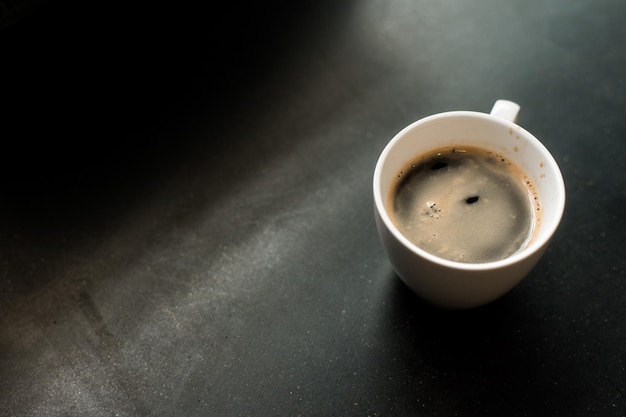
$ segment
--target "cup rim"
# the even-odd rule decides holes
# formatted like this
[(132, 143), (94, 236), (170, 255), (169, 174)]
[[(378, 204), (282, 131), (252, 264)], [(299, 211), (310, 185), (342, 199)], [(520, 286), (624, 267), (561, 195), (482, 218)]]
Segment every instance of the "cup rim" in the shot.
[[(473, 111), (448, 111), (427, 116), (411, 123), (398, 132), (387, 144), (378, 158), (374, 172), (373, 180), (374, 202), (378, 214), (388, 230), (403, 246), (415, 254), (433, 263), (458, 270), (475, 271), (485, 271), (498, 269), (515, 264), (534, 255), (550, 241), (561, 221), (564, 213), (566, 192), (564, 180), (560, 169), (555, 159), (546, 147), (532, 134), (514, 122), (490, 114)], [(541, 152), (555, 175), (555, 182), (558, 188), (558, 198), (556, 203), (554, 221), (550, 224), (542, 224), (542, 228), (547, 227), (546, 231), (539, 236), (526, 248), (506, 258), (494, 261), (478, 263), (467, 263), (450, 260), (431, 253), (421, 248), (412, 242), (401, 233), (391, 219), (385, 208), (385, 198), (382, 194), (382, 173), (383, 167), (394, 147), (406, 134), (419, 126), (439, 119), (452, 117), (474, 117), (482, 119), (490, 123), (502, 124), (507, 128), (512, 128), (523, 134), (526, 140)]]

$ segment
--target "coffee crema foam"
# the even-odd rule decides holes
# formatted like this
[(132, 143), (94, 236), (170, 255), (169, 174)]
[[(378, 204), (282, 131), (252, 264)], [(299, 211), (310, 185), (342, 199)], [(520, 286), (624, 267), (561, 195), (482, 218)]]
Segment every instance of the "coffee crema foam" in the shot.
[(469, 263), (485, 263), (507, 258), (524, 248), (532, 239), (539, 223), (540, 206), (536, 190), (524, 172), (515, 164), (491, 151), (473, 147), (451, 147), (437, 150), (421, 156), (398, 175), (398, 182), (392, 188), (390, 205), (392, 221), (411, 242), (430, 253), (453, 261)]

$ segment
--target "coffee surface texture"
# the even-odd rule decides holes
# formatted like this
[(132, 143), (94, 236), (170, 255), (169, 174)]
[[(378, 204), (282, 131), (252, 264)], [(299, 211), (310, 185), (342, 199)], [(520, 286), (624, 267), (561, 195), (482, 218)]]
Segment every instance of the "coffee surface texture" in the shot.
[(539, 211), (539, 203), (530, 182), (522, 170), (510, 161), (490, 151), (471, 147), (441, 149), (422, 156), (398, 175), (398, 181), (391, 194), (392, 219), (398, 228), (411, 242), (430, 253), (449, 260), (468, 263), (482, 263), (496, 261), (510, 256), (525, 247), (533, 235)]

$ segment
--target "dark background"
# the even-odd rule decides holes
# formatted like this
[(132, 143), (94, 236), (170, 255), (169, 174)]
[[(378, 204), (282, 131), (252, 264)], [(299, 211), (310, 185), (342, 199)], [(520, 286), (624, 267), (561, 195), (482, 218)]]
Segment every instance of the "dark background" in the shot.
[[(343, 1), (254, 3), (199, 7), (172, 3), (152, 3), (149, 8), (119, 4), (86, 5), (81, 2), (51, 1), (38, 3), (0, 30), (0, 415), (325, 416), (448, 415), (494, 416), (583, 415), (620, 416), (626, 415), (626, 261), (624, 257), (626, 190), (626, 3), (617, 1)], [(387, 262), (374, 229), (371, 179), (378, 154), (396, 132), (417, 118), (447, 110), (488, 111), (497, 98), (512, 99), (523, 107), (517, 122), (541, 139), (561, 166), (568, 192), (565, 216), (549, 250), (534, 271), (514, 290), (489, 306), (457, 312), (441, 310), (423, 303), (402, 284)], [(18, 3), (6, 0), (0, 4), (6, 12)]]

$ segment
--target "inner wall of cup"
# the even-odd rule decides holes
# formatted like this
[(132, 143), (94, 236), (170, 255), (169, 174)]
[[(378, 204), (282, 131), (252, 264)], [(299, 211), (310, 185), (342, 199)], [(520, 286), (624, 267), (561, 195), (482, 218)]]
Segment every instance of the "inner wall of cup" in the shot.
[(396, 183), (398, 174), (409, 167), (422, 154), (442, 147), (459, 146), (470, 146), (479, 147), (493, 151), (512, 161), (525, 171), (539, 194), (541, 211), (541, 223), (535, 240), (549, 236), (560, 219), (561, 211), (559, 207), (563, 198), (560, 172), (553, 158), (541, 143), (529, 133), (517, 125), (482, 113), (462, 112), (455, 112), (434, 116), (414, 123), (398, 134), (389, 145), (381, 174), (381, 187), (383, 203), (388, 213), (389, 209), (391, 187)]

